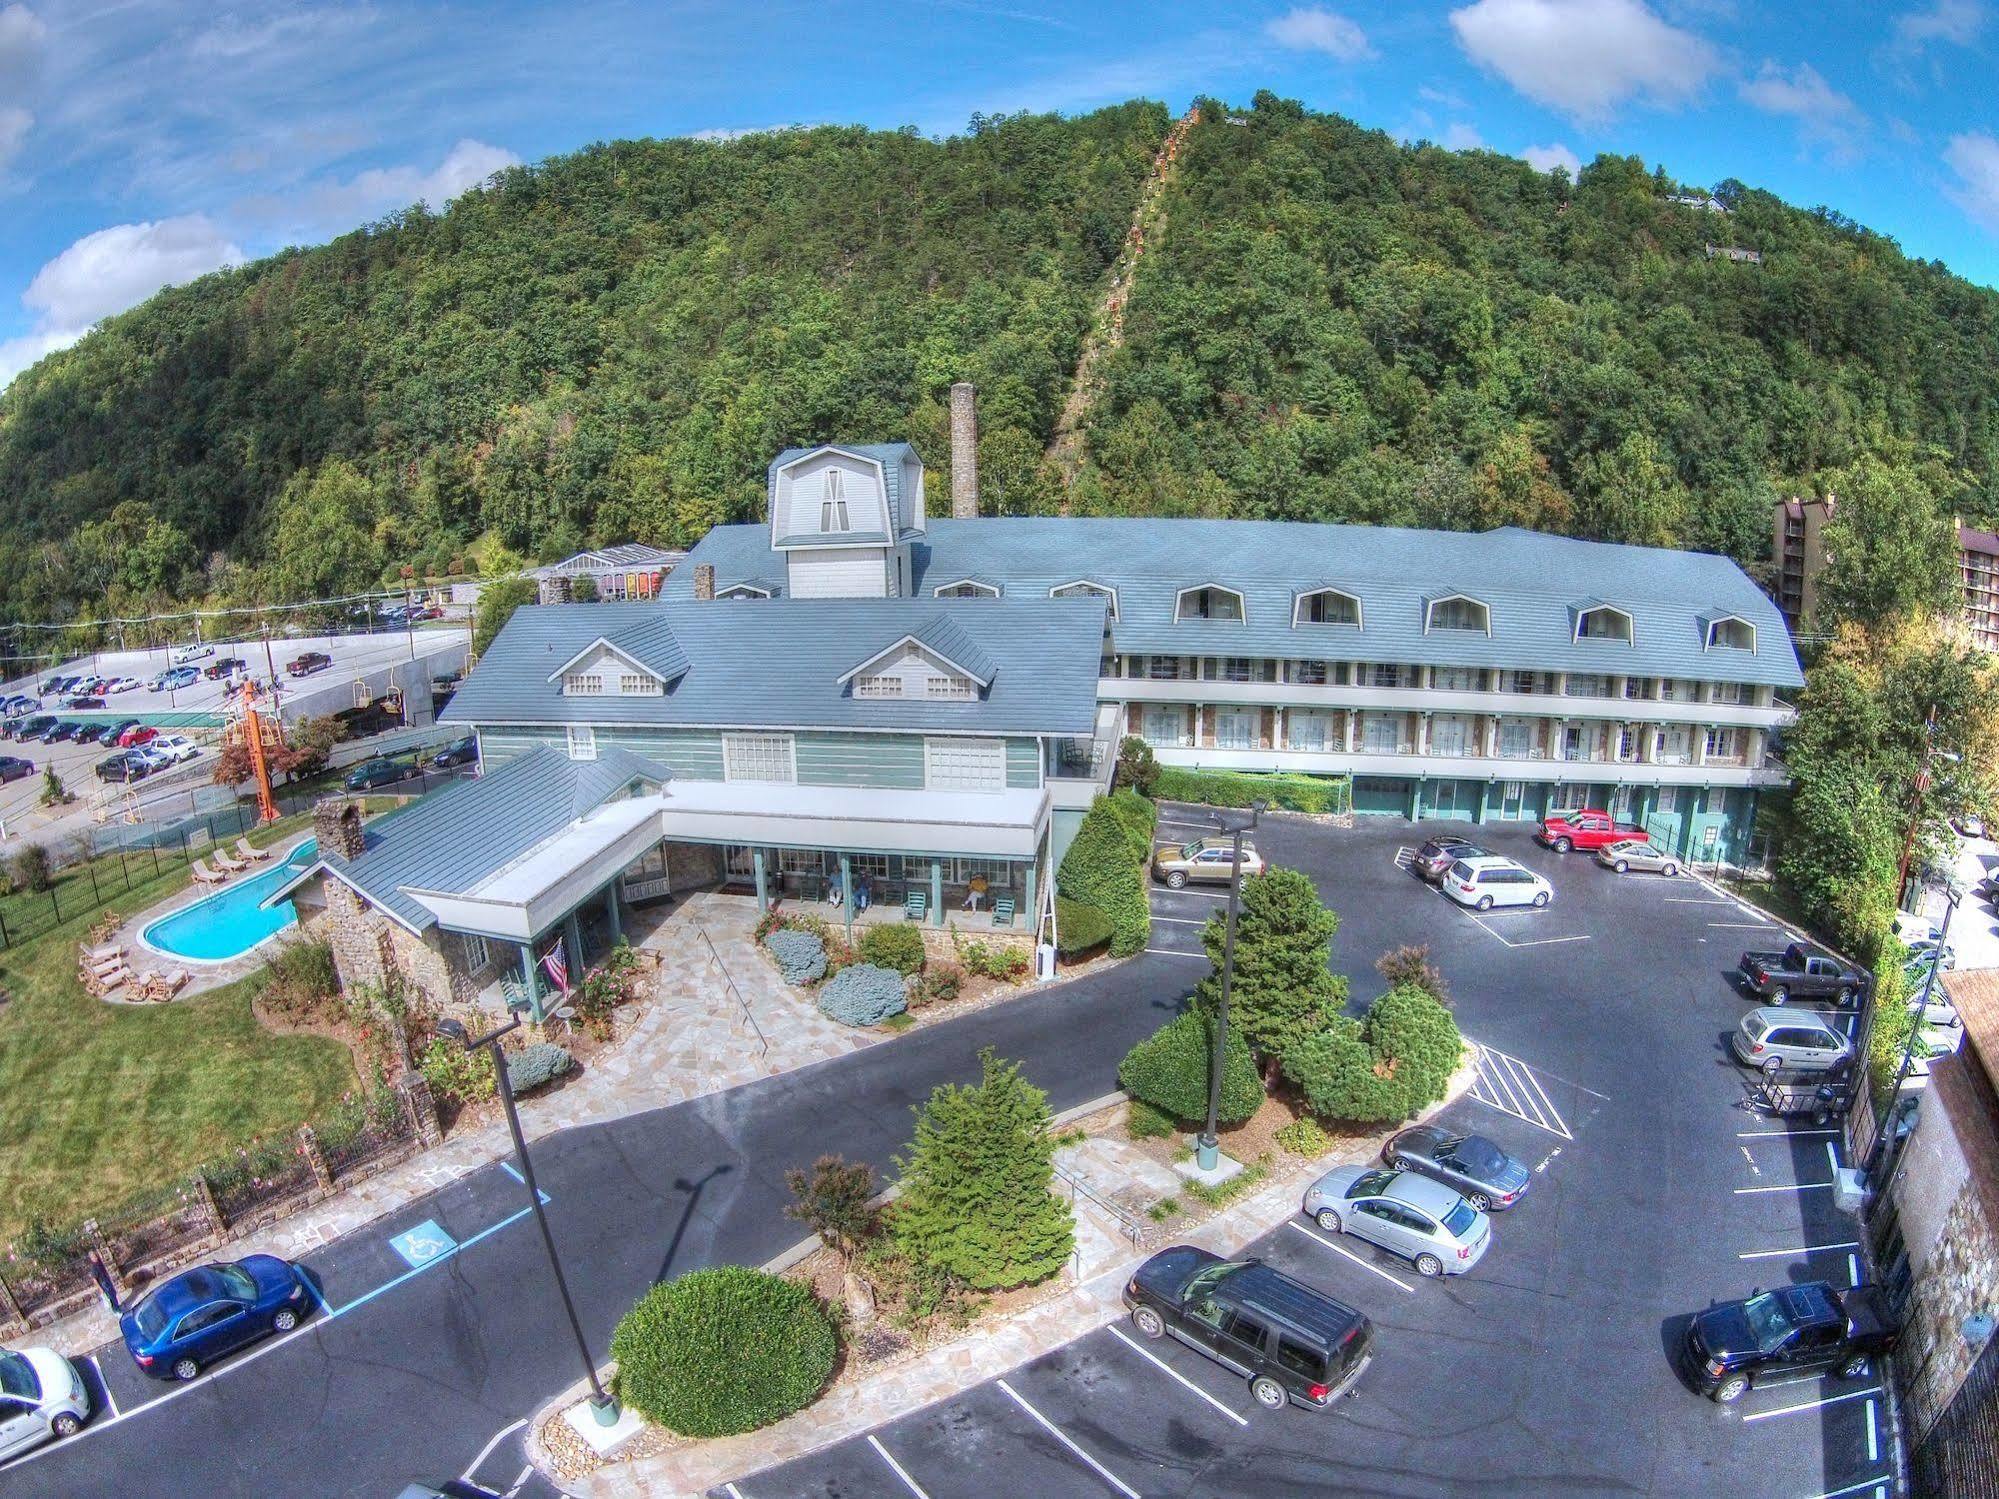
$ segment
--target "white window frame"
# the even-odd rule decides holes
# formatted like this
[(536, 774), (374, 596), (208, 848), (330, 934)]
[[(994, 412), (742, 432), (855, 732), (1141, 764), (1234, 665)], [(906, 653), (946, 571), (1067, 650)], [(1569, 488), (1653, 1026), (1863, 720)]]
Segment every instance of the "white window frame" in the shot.
[[(725, 780), (777, 784), (796, 784), (795, 737), (788, 733), (724, 733), (723, 737), (723, 768)], [(766, 769), (782, 769), (782, 775), (763, 774)]]
[[(1187, 747), (1190, 743), (1187, 709), (1183, 706), (1165, 705), (1147, 705), (1141, 716), (1141, 728), (1148, 743), (1168, 747)], [(1174, 725), (1168, 734), (1160, 735), (1155, 726), (1170, 717)]]
[(977, 698), (977, 688), (969, 678), (953, 674), (933, 672), (926, 677), (924, 697), (929, 701), (971, 701)]
[[(1363, 754), (1399, 754), (1407, 726), (1401, 714), (1389, 712), (1364, 712), (1361, 716), (1359, 748)], [(1372, 733), (1377, 727), (1387, 729), (1390, 742), (1385, 747), (1371, 743)]]
[(933, 590), (933, 597), (941, 598), (960, 597), (982, 597), (997, 598), (1001, 596), (1000, 588), (980, 580), (969, 578), (962, 578), (936, 585)]
[(882, 673), (863, 676), (855, 680), (854, 694), (857, 698), (870, 699), (899, 699), (905, 696), (905, 684), (902, 676)]
[(1080, 578), (1050, 587), (1049, 598), (1083, 596), (1096, 596), (1105, 598), (1108, 602), (1108, 618), (1112, 623), (1119, 620), (1118, 597), (1116, 588), (1085, 578)]
[[(1339, 747), (1336, 721), (1331, 713), (1301, 710), (1285, 713), (1285, 747), (1292, 750), (1322, 753)], [(1301, 727), (1315, 727), (1318, 731), (1316, 743), (1300, 743), (1298, 731)]]
[[(1405, 667), (1396, 663), (1375, 662), (1370, 665), (1368, 687), (1380, 689), (1400, 689), (1408, 685), (1405, 679)], [(1381, 680), (1385, 673), (1390, 680)]]
[(477, 974), (490, 966), (492, 960), (489, 940), (482, 935), (474, 933), (460, 933), (467, 974)]
[(1674, 786), (1663, 786), (1658, 789), (1656, 802), (1653, 810), (1658, 813), (1677, 813), (1678, 788)]
[[(1602, 640), (1625, 644), (1635, 644), (1635, 621), (1627, 611), (1607, 604), (1600, 604), (1577, 612), (1572, 642), (1577, 643), (1585, 639)], [(1625, 623), (1623, 635), (1609, 634), (1600, 634), (1588, 631), (1585, 627), (1593, 615), (1615, 615)]]
[(663, 694), (663, 688), (659, 679), (647, 673), (635, 671), (620, 672), (620, 695), (633, 696), (657, 696)]
[(1737, 682), (1715, 682), (1710, 685), (1710, 701), (1722, 704), (1739, 705), (1744, 702), (1744, 684)]
[[(926, 789), (971, 793), (990, 793), (1006, 790), (1006, 740), (994, 736), (925, 738), (924, 745), (924, 782)], [(956, 782), (948, 777), (940, 782), (936, 768), (936, 751), (940, 749), (962, 749), (974, 745), (991, 746), (997, 749), (998, 778), (990, 783), (969, 784)]]
[[(1247, 624), (1246, 600), (1242, 592), (1217, 583), (1211, 582), (1180, 589), (1176, 594), (1173, 618), (1177, 622), (1210, 622)], [(1198, 594), (1226, 594), (1235, 600), (1238, 613), (1234, 618), (1209, 614), (1185, 614), (1184, 607), (1189, 596)]]
[(759, 585), (748, 583), (737, 583), (718, 590), (714, 597), (719, 601), (742, 601), (751, 599), (768, 600), (772, 595), (769, 589)]
[[(1439, 714), (1432, 717), (1430, 723), (1429, 746), (1431, 754), (1455, 758), (1470, 754), (1476, 742), (1475, 724), (1468, 716), (1457, 714)], [(1444, 748), (1440, 742), (1440, 731), (1455, 732), (1455, 748)]]
[[(1215, 722), (1215, 748), (1237, 750), (1254, 750), (1260, 735), (1260, 710), (1255, 708), (1227, 707), (1217, 710)], [(1247, 724), (1247, 734), (1239, 741), (1223, 738), (1223, 726), (1227, 722), (1233, 729)]]
[[(1294, 601), (1293, 628), (1316, 624), (1320, 624), (1365, 630), (1363, 604), (1358, 596), (1336, 588), (1326, 587), (1300, 593)], [(1352, 621), (1315, 621), (1305, 617), (1307, 608), (1311, 601), (1330, 595), (1346, 600), (1352, 607), (1354, 617)]]
[(572, 724), (566, 726), (566, 745), (568, 758), (575, 761), (595, 761), (598, 757), (594, 726)]
[(1455, 666), (1434, 667), (1433, 690), (1466, 692), (1478, 690), (1478, 668)]
[(597, 696), (603, 694), (604, 679), (600, 671), (565, 673), (563, 680), (563, 696)]
[[(1711, 649), (1719, 645), (1723, 648), (1742, 649), (1753, 653), (1756, 649), (1756, 627), (1752, 622), (1735, 615), (1725, 615), (1708, 620), (1706, 629), (1704, 649)], [(1748, 632), (1748, 643), (1744, 645), (1734, 645), (1724, 640), (1717, 640), (1717, 632), (1730, 625), (1737, 626)]]
[[(1533, 723), (1529, 720), (1518, 718), (1501, 718), (1495, 747), (1497, 755), (1506, 758), (1529, 758), (1533, 752), (1535, 736)], [(1517, 733), (1518, 737), (1517, 750), (1509, 751), (1508, 737)]]
[[(1430, 634), (1433, 629), (1465, 633), (1482, 633), (1489, 638), (1492, 633), (1490, 605), (1471, 595), (1453, 594), (1429, 600), (1425, 605), (1424, 634)], [(1454, 603), (1467, 604), (1476, 607), (1482, 620), (1480, 625), (1458, 625), (1436, 623), (1436, 612), (1439, 606)]]
[(852, 530), (848, 501), (844, 495), (842, 470), (835, 467), (827, 469), (821, 505), (821, 533), (847, 533)]

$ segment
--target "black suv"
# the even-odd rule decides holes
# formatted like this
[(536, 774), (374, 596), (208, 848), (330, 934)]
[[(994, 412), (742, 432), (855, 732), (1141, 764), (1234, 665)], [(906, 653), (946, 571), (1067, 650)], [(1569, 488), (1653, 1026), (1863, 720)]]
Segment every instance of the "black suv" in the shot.
[(1167, 1333), (1249, 1379), (1252, 1396), (1266, 1409), (1281, 1409), (1290, 1403), (1321, 1410), (1354, 1385), (1371, 1359), (1372, 1325), (1364, 1315), (1257, 1260), (1227, 1261), (1195, 1246), (1181, 1245), (1160, 1251), (1140, 1266), (1124, 1289), (1123, 1300), (1139, 1333), (1155, 1339)]

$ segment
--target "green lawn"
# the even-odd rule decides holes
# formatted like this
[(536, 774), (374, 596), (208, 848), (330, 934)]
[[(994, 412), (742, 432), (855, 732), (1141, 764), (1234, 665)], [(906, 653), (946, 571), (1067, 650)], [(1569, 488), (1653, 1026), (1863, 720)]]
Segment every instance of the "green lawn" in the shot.
[[(173, 1005), (139, 1008), (107, 1005), (89, 996), (76, 980), (77, 944), (103, 909), (136, 913), (186, 884), (186, 874), (162, 864), (163, 872), (95, 905), (79, 897), (73, 920), (0, 955), (0, 985), (8, 999), (0, 1009), (0, 1242), (38, 1216), (57, 1223), (90, 1215), (133, 1193), (161, 1184), (254, 1136), (287, 1129), (326, 1110), (357, 1083), (347, 1049), (329, 1039), (272, 1036), (255, 1021), (249, 1005), (254, 978)], [(251, 835), (258, 844), (301, 826), (303, 817)]]

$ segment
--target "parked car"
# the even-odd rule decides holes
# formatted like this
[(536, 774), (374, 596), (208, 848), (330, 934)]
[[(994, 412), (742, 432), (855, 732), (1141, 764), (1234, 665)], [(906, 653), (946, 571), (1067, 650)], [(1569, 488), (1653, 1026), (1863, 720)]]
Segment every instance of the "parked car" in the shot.
[(1794, 998), (1830, 998), (1840, 1007), (1850, 1006), (1865, 987), (1866, 972), (1829, 955), (1812, 951), (1795, 942), (1778, 951), (1745, 951), (1739, 960), (1737, 974), (1743, 989), (1777, 1007)]
[(363, 762), (352, 770), (345, 779), (344, 786), (348, 791), (363, 791), (399, 783), (422, 775), (422, 767), (413, 761), (400, 761), (378, 756)]
[(217, 1358), (272, 1333), (286, 1333), (296, 1327), (310, 1307), (303, 1282), (293, 1264), (274, 1256), (254, 1253), (240, 1261), (198, 1266), (166, 1279), (129, 1307), (119, 1321), (125, 1345), (140, 1369), (151, 1377), (190, 1380)]
[(1544, 878), (1509, 859), (1492, 855), (1455, 860), (1440, 882), (1440, 888), (1458, 903), (1484, 911), (1497, 906), (1521, 906), (1546, 907), (1552, 898), (1552, 886)]
[(128, 676), (118, 676), (107, 683), (107, 691), (114, 693), (123, 693), (141, 688), (144, 684), (139, 678)]
[(33, 763), (23, 758), (12, 756), (0, 756), (0, 784), (8, 783), (32, 774), (36, 768)]
[(80, 1430), (90, 1415), (90, 1397), (79, 1373), (67, 1359), (50, 1348), (33, 1347), (16, 1350), (0, 1350), (0, 1459), (11, 1457), (54, 1438), (68, 1438)]
[(1490, 851), (1468, 839), (1456, 835), (1440, 834), (1427, 839), (1418, 849), (1412, 859), (1412, 867), (1419, 876), (1431, 883), (1438, 883), (1454, 862), (1461, 858), (1475, 858), (1489, 855)]
[(1742, 1064), (1766, 1071), (1830, 1072), (1846, 1069), (1854, 1060), (1851, 1040), (1810, 1015), (1774, 1006), (1764, 1006), (1747, 1012), (1730, 1038), (1735, 1055)]
[(433, 768), (446, 769), (474, 763), (478, 757), (476, 736), (467, 736), (450, 745), (433, 757), (432, 763)]
[(1487, 1138), (1478, 1134), (1460, 1135), (1434, 1124), (1419, 1124), (1392, 1135), (1383, 1148), (1382, 1159), (1391, 1169), (1409, 1171), (1434, 1179), (1458, 1192), (1474, 1208), (1487, 1213), (1509, 1209), (1518, 1201), (1531, 1184), (1531, 1169)]
[[(1170, 888), (1179, 889), (1190, 883), (1229, 883), (1233, 870), (1232, 837), (1208, 837), (1184, 845), (1162, 847), (1154, 853), (1152, 874)], [(1250, 843), (1242, 844), (1240, 872), (1245, 879), (1264, 872), (1264, 862)]]
[(1873, 1360), (1895, 1347), (1897, 1326), (1878, 1287), (1864, 1285), (1841, 1291), (1824, 1281), (1809, 1281), (1757, 1293), (1745, 1299), (1717, 1303), (1691, 1318), (1680, 1347), (1680, 1366), (1697, 1391), (1721, 1403), (1732, 1403), (1752, 1386), (1831, 1370), (1850, 1380), (1866, 1376)]
[(92, 726), (86, 722), (73, 720), (62, 720), (46, 735), (48, 742), (71, 742), (79, 740)]
[(1983, 839), (1986, 835), (1985, 826), (1979, 814), (1968, 811), (1951, 820), (1952, 827), (1962, 836), (1973, 839)]
[(181, 763), (199, 757), (202, 748), (185, 734), (165, 734), (150, 742), (149, 748), (170, 755), (172, 763)]
[(83, 694), (70, 697), (64, 706), (71, 711), (89, 711), (106, 707), (105, 699), (100, 696)]
[(1280, 1410), (1291, 1404), (1322, 1410), (1353, 1387), (1371, 1361), (1372, 1325), (1365, 1315), (1256, 1259), (1230, 1262), (1196, 1246), (1180, 1245), (1158, 1251), (1135, 1271), (1123, 1291), (1123, 1301), (1137, 1330), (1148, 1340), (1170, 1335), (1248, 1379), (1252, 1395), (1265, 1409)]
[(1573, 811), (1549, 813), (1536, 831), (1536, 840), (1564, 855), (1576, 848), (1592, 850), (1620, 841), (1647, 842), (1650, 835), (1636, 826), (1620, 824), (1607, 812), (1599, 809), (1582, 809)]
[(174, 648), (169, 655), (169, 663), (175, 666), (185, 665), (214, 655), (214, 645), (203, 642), (197, 642)]
[(102, 725), (97, 731), (96, 742), (109, 743), (118, 743), (125, 732), (139, 723), (137, 719), (129, 718)]
[(114, 744), (122, 728), (116, 723), (92, 721), (85, 724), (79, 733), (74, 736), (77, 743), (100, 744)]
[(226, 678), (238, 672), (248, 672), (248, 663), (244, 658), (234, 657), (220, 657), (211, 662), (203, 671), (203, 675), (210, 680), (218, 680)]
[(1303, 1212), (1328, 1233), (1347, 1233), (1408, 1259), (1419, 1274), (1426, 1277), (1466, 1273), (1477, 1264), (1491, 1244), (1490, 1223), (1487, 1214), (1471, 1206), (1457, 1191), (1437, 1180), (1408, 1171), (1385, 1170), (1362, 1165), (1346, 1165), (1329, 1171), (1306, 1189)]
[(1939, 935), (1939, 924), (1932, 919), (1913, 912), (1897, 910), (1891, 918), (1891, 929), (1896, 937), (1906, 945), (1921, 941), (1935, 942)]
[(159, 736), (159, 730), (149, 725), (133, 723), (120, 731), (117, 742), (123, 747), (129, 748), (144, 744)]
[(49, 695), (62, 690), (62, 686), (68, 679), (58, 673), (42, 680), (38, 685), (38, 691), (44, 695)]
[(99, 780), (106, 782), (128, 783), (143, 778), (149, 770), (136, 759), (132, 751), (120, 750), (96, 763), (94, 773)]
[(1938, 938), (1918, 938), (1906, 944), (1910, 954), (1908, 961), (1925, 965), (1939, 963), (1944, 971), (1950, 971), (1957, 966), (1958, 959), (1954, 947), (1940, 944)]
[(57, 721), (53, 715), (42, 714), (30, 717), (13, 726), (13, 735), (17, 740), (41, 739), (47, 730), (55, 725)]
[(330, 667), (333, 661), (327, 653), (319, 651), (305, 651), (286, 664), (286, 672), (294, 678), (303, 677)]
[(150, 775), (169, 768), (176, 763), (171, 753), (160, 748), (156, 739), (123, 752), (133, 763), (141, 768), (143, 774)]
[(155, 677), (149, 685), (149, 690), (154, 692), (174, 690), (193, 684), (199, 680), (199, 671), (191, 666), (177, 666), (161, 673)]
[(1660, 848), (1645, 841), (1624, 839), (1597, 848), (1594, 856), (1597, 864), (1621, 874), (1632, 871), (1655, 872), (1668, 877), (1678, 876), (1680, 868), (1679, 860), (1670, 850)]

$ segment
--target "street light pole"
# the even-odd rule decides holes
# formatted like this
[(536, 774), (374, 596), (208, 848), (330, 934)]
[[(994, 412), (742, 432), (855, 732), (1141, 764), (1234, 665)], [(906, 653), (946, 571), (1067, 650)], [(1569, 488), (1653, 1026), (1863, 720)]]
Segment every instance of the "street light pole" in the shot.
[(1231, 871), (1226, 912), (1222, 980), (1210, 1069), (1208, 1104), (1205, 1127), (1197, 1139), (1197, 1165), (1202, 1172), (1214, 1171), (1219, 1163), (1218, 1120), (1232, 985), (1234, 947), (1241, 877), (1243, 833), (1257, 827), (1267, 802), (1252, 802), (1249, 822), (1232, 829)]
[[(1914, 1005), (1916, 1017), (1908, 1032), (1889, 1096), (1891, 1109), (1912, 1067), (1915, 1047), (1923, 1027), (1923, 1015), (1927, 1012), (1944, 956), (1951, 920), (1962, 898), (1958, 888), (1953, 884), (1947, 887), (1947, 901), (1943, 920), (1940, 926), (1935, 951), (1926, 973), (1921, 991)], [(1888, 1119), (1877, 1121), (1876, 1137), (1870, 1149), (1863, 1173), (1868, 1180), (1872, 1180), (1887, 1146), (1889, 1133)]]
[(617, 1400), (603, 1388), (576, 1310), (542, 1204), (518, 1114), (501, 1040), (523, 1024), (518, 1014), (506, 1024), (476, 1039), (470, 1038), (461, 1022), (449, 1019), (438, 1022), (439, 1032), (459, 1042), (469, 1054), (483, 1048), (490, 1051), (496, 1074), (497, 1088), (511, 1133), (517, 1164), (541, 1233), (555, 1284), (569, 1321), (592, 1394), (589, 1402), (595, 1420), (604, 1427), (616, 1425), (621, 1414)]

